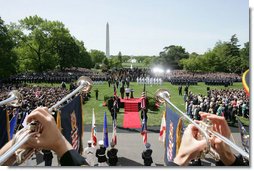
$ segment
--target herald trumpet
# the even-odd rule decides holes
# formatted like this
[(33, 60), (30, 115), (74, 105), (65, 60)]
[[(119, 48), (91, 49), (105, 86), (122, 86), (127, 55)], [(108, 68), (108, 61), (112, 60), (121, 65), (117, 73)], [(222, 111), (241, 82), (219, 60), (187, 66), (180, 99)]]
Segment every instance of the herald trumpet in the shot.
[(232, 148), (238, 152), (244, 157), (249, 160), (249, 154), (235, 144), (227, 138), (216, 132), (211, 129), (212, 127), (212, 126), (208, 119), (204, 121), (199, 124), (198, 124), (194, 121), (186, 114), (183, 112), (170, 101), (170, 95), (167, 89), (158, 89), (155, 94), (155, 98), (161, 103), (165, 103), (165, 102), (170, 105), (180, 113), (184, 118), (195, 126), (200, 132), (206, 140), (207, 144), (207, 148), (205, 152), (204, 150), (204, 153), (210, 153), (214, 158), (218, 160), (218, 156), (219, 157), (216, 151), (212, 148), (209, 140), (212, 135), (215, 136), (221, 140)]
[(5, 105), (5, 104), (9, 106), (18, 107), (22, 105), (23, 96), (16, 90), (11, 91), (8, 95), (9, 97), (7, 99), (0, 102), (0, 106)]
[[(21, 146), (25, 144), (34, 133), (40, 132), (41, 128), (41, 124), (36, 121), (32, 121), (32, 122), (28, 124), (28, 125), (17, 132), (13, 139), (13, 143), (12, 147), (5, 152), (1, 157), (0, 155), (0, 165), (18, 165), (22, 163), (26, 160), (30, 158), (36, 151), (35, 149), (29, 148), (25, 149), (21, 149)], [(88, 77), (84, 76), (82, 76), (78, 79), (77, 84), (79, 85), (76, 89), (59, 101), (56, 104), (49, 108), (49, 112), (53, 113), (52, 112), (52, 111), (57, 109), (59, 106), (72, 97), (76, 94), (79, 93), (88, 93), (92, 88), (93, 84), (92, 80)]]

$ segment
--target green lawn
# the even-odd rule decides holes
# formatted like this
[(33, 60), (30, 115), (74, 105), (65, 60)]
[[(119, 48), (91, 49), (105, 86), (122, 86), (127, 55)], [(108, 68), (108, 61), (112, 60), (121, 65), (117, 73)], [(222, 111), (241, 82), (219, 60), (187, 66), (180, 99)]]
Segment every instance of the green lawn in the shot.
[(135, 67), (141, 68), (145, 68), (147, 66), (144, 66), (144, 63), (122, 63), (122, 66), (125, 68), (130, 68), (132, 64), (133, 69)]
[[(94, 85), (92, 90), (91, 93), (91, 98), (83, 107), (84, 114), (85, 124), (91, 124), (92, 110), (93, 107), (95, 109), (96, 119), (96, 123), (99, 124), (103, 124), (103, 118), (104, 112), (107, 112), (108, 122), (110, 124), (112, 123), (110, 113), (107, 108), (102, 106), (104, 95), (113, 95), (113, 87), (109, 88), (107, 84), (106, 83), (102, 85)], [(163, 83), (163, 85), (161, 86), (155, 86), (157, 85), (150, 86), (146, 86), (147, 95), (150, 96), (154, 96), (156, 90), (160, 88), (164, 88), (168, 89), (171, 95), (171, 101), (179, 108), (183, 111), (184, 111), (184, 105), (183, 96), (179, 96), (178, 93), (178, 86), (171, 85), (170, 83)], [(156, 125), (160, 125), (161, 121), (162, 112), (166, 109), (165, 108), (162, 104), (159, 111), (150, 111), (149, 109), (148, 115), (149, 119), (148, 120), (148, 124), (149, 126)], [(196, 94), (200, 93), (206, 95), (206, 90), (207, 86), (203, 83), (200, 83), (196, 86), (190, 86), (188, 90), (194, 92), (194, 94)], [(141, 94), (143, 90), (143, 85), (138, 85), (137, 83), (133, 82), (130, 84), (130, 88), (134, 89), (134, 97), (141, 97)], [(123, 109), (121, 109), (119, 114), (118, 115), (118, 125), (121, 126), (123, 122)], [(99, 91), (99, 99), (97, 102), (95, 99), (95, 93), (94, 91), (97, 87)], [(234, 86), (229, 87), (231, 88), (238, 88), (242, 89), (242, 83), (235, 83)], [(210, 86), (211, 89), (223, 89), (226, 87), (222, 86)], [(120, 94), (119, 89), (117, 93), (120, 97)], [(249, 123), (244, 123), (247, 124)]]
[[(109, 89), (107, 82), (101, 85), (94, 85), (91, 91), (91, 96), (90, 100), (83, 105), (84, 121), (86, 125), (90, 125), (92, 118), (92, 110), (94, 107), (96, 118), (96, 124), (100, 125), (103, 124), (103, 120), (104, 112), (107, 112), (108, 123), (110, 126), (112, 122), (110, 113), (107, 108), (108, 107), (103, 107), (104, 96), (106, 95), (110, 96), (113, 95), (113, 89), (112, 85)], [(171, 97), (171, 101), (180, 109), (184, 112), (184, 105), (183, 96), (178, 96), (178, 86), (172, 85), (168, 82), (164, 82), (161, 86), (157, 85), (150, 86), (146, 86), (147, 96), (154, 96), (157, 89), (162, 88), (168, 89), (170, 93)], [(161, 124), (161, 118), (162, 114), (165, 109), (165, 105), (161, 105), (159, 111), (150, 111), (149, 109), (148, 115), (149, 119), (148, 120), (148, 126), (157, 126)], [(203, 83), (198, 83), (198, 85), (189, 87), (189, 91), (191, 91), (195, 94), (201, 94), (206, 95), (206, 90), (207, 86)], [(134, 89), (134, 97), (140, 97), (143, 90), (143, 85), (139, 85), (135, 82), (130, 83), (130, 88)], [(118, 125), (122, 127), (123, 119), (123, 110), (122, 108), (118, 114)], [(234, 83), (234, 86), (230, 86), (229, 88), (243, 89), (242, 83)], [(99, 99), (97, 102), (95, 99), (95, 93), (94, 91), (97, 87), (99, 91)], [(225, 89), (225, 86), (210, 86), (210, 89)], [(249, 125), (249, 120), (245, 118), (240, 118), (244, 125)], [(37, 84), (42, 86), (53, 86), (50, 84)], [(54, 84), (53, 87), (60, 86), (60, 84)], [(119, 97), (120, 95), (119, 88), (117, 93)], [(69, 85), (66, 86), (69, 88)]]

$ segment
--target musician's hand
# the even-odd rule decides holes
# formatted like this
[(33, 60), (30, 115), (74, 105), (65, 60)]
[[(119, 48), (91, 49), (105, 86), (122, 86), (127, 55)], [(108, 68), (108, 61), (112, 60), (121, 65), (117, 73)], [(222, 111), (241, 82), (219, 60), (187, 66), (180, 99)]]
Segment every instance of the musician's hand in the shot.
[[(236, 158), (228, 145), (218, 138), (214, 136), (213, 136), (211, 140), (211, 145), (217, 152), (220, 156), (221, 161), (226, 165), (230, 165), (234, 162)], [(215, 115), (216, 114), (212, 114), (201, 112), (200, 111), (200, 115), (202, 119), (206, 118), (210, 120), (212, 122), (213, 126), (213, 130), (217, 132), (227, 138), (230, 139), (231, 133), (231, 131), (224, 117)]]
[(192, 124), (190, 124), (185, 130), (183, 135), (180, 147), (178, 152), (174, 160), (174, 164), (175, 163), (182, 166), (187, 165), (193, 159), (197, 158), (198, 155), (205, 149), (207, 144), (205, 139), (199, 140), (197, 140), (198, 133), (198, 129)]
[(48, 108), (44, 107), (39, 107), (30, 113), (28, 116), (27, 121), (28, 123), (34, 120), (39, 122), (42, 126), (41, 132), (36, 134), (35, 136), (28, 141), (29, 145), (34, 148), (45, 149), (47, 149), (55, 151), (60, 158), (66, 151), (67, 151), (73, 148), (72, 147), (69, 143), (64, 137), (58, 129), (55, 121), (52, 115), (48, 113)]

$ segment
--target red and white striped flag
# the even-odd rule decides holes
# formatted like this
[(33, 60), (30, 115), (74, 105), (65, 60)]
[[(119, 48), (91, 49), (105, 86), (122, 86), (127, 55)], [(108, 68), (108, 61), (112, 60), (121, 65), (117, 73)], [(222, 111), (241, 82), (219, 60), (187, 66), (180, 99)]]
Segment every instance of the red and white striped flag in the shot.
[(143, 143), (146, 144), (147, 142), (147, 122), (145, 118), (145, 116), (142, 121), (141, 136), (142, 134), (143, 139)]
[(79, 148), (79, 144), (78, 129), (76, 128), (72, 131), (71, 131), (72, 145), (72, 147), (76, 150), (80, 149)]
[(91, 132), (91, 139), (93, 143), (93, 146), (96, 146), (97, 144), (96, 129), (95, 121), (95, 117), (94, 108), (93, 109), (92, 123)]
[(160, 128), (159, 141), (164, 142), (165, 140), (166, 130), (166, 126), (165, 113), (167, 112), (164, 112), (162, 117), (161, 124)]
[(113, 122), (113, 128), (112, 141), (116, 146), (117, 143), (117, 138), (116, 125), (116, 119), (114, 119)]

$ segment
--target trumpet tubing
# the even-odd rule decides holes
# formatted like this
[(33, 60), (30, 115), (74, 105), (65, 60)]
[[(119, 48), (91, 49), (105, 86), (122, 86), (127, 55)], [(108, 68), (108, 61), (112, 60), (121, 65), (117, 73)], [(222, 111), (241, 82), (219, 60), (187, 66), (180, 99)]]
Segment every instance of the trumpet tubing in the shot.
[(14, 90), (12, 91), (8, 94), (9, 98), (0, 102), (0, 106), (4, 105), (6, 104), (10, 106), (17, 107), (21, 106), (22, 104), (23, 97), (22, 96), (17, 90)]
[[(13, 146), (1, 156), (0, 157), (0, 165), (7, 164), (20, 164), (31, 157), (34, 153), (37, 150), (29, 148), (25, 149), (20, 149), (20, 147), (28, 141), (31, 136), (35, 133), (40, 132), (41, 128), (41, 124), (36, 121), (32, 121), (32, 122), (28, 124), (28, 125), (17, 132), (14, 138)], [(93, 83), (91, 79), (89, 77), (81, 76), (78, 80), (77, 82), (79, 86), (73, 91), (61, 100), (56, 103), (56, 104), (49, 108), (50, 113), (51, 112), (56, 109), (62, 104), (73, 96), (78, 93), (88, 93), (92, 88)], [(7, 103), (16, 99), (16, 96), (15, 98), (13, 94), (9, 99), (8, 102), (3, 103)], [(15, 154), (16, 159), (13, 159), (13, 154)]]
[[(174, 108), (186, 119), (196, 127), (201, 133), (206, 140), (207, 142), (207, 150), (213, 157), (214, 155), (216, 159), (218, 156), (217, 152), (211, 147), (210, 140), (209, 140), (211, 136), (215, 136), (234, 149), (241, 154), (241, 155), (249, 160), (249, 154), (235, 144), (227, 138), (216, 132), (212, 130), (212, 126), (210, 122), (209, 124), (209, 120), (204, 120), (206, 121), (201, 122), (201, 124), (198, 124), (194, 121), (186, 114), (183, 112), (170, 101), (170, 95), (167, 89), (158, 89), (155, 94), (155, 98), (160, 102), (163, 103), (165, 102), (169, 104)], [(207, 153), (206, 151), (205, 153)]]

